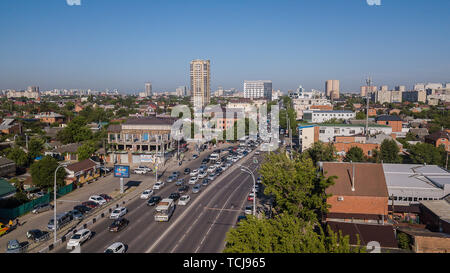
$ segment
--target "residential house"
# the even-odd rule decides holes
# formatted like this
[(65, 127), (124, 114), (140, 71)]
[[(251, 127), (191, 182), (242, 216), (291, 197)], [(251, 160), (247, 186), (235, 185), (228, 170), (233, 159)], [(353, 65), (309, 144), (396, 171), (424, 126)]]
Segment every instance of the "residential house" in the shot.
[(448, 130), (444, 131), (439, 131), (429, 135), (425, 137), (425, 142), (433, 145), (436, 147), (443, 145), (446, 151), (449, 152), (450, 152), (450, 134)]
[(327, 214), (323, 217), (323, 221), (337, 233), (340, 229), (344, 235), (349, 235), (351, 244), (356, 244), (359, 237), (361, 245), (366, 245), (370, 242), (375, 241), (379, 243), (382, 248), (397, 248), (397, 243), (395, 237), (394, 228), (388, 221), (388, 192), (382, 165), (373, 163), (353, 163), (331, 162), (319, 162), (320, 169), (326, 177), (335, 176), (334, 184), (326, 189), (326, 193), (332, 196), (326, 199), (330, 207)]
[(0, 177), (8, 176), (10, 175), (14, 175), (16, 171), (16, 166), (15, 162), (5, 157), (0, 157)]
[(67, 173), (66, 180), (66, 185), (73, 183), (77, 185), (86, 183), (91, 182), (98, 178), (100, 175), (100, 169), (97, 163), (90, 159), (85, 160), (68, 165), (65, 169)]

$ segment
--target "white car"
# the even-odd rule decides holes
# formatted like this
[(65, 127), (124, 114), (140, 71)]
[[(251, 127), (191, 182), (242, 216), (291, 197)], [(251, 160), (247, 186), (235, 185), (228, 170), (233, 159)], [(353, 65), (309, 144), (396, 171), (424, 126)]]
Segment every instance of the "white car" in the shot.
[(257, 150), (255, 153), (255, 155), (260, 155), (260, 151)]
[(105, 253), (125, 253), (125, 251), (126, 249), (124, 244), (120, 242), (115, 242), (107, 248), (104, 252)]
[(205, 178), (207, 176), (207, 172), (201, 172), (198, 174), (198, 178)]
[(215, 172), (216, 168), (213, 164), (212, 166), (211, 166), (206, 170), (210, 173)]
[(136, 174), (146, 174), (148, 171), (145, 169), (141, 168), (137, 168), (132, 171)]
[(96, 195), (92, 196), (89, 199), (89, 201), (92, 201), (100, 205), (100, 206), (106, 204), (107, 202), (103, 197)]
[(148, 189), (146, 190), (141, 194), (140, 199), (147, 199), (151, 197), (154, 193), (155, 192), (151, 189)]
[(234, 157), (233, 157), (232, 161), (235, 162), (236, 162), (240, 159), (236, 156)]
[(199, 169), (195, 169), (190, 172), (190, 176), (197, 176), (199, 173)]
[(111, 214), (109, 219), (117, 219), (123, 216), (128, 212), (126, 208), (125, 207), (121, 207), (114, 209)]
[(195, 177), (191, 177), (188, 183), (191, 184), (196, 184), (198, 181), (198, 177), (194, 176)]
[(158, 183), (157, 181), (153, 187), (153, 190), (158, 190), (164, 187), (165, 185), (166, 184), (162, 181), (159, 181)]
[(91, 238), (92, 234), (90, 230), (86, 229), (81, 229), (83, 230), (80, 230), (73, 235), (67, 243), (67, 249), (71, 249), (80, 245), (86, 241)]
[(189, 204), (190, 199), (191, 199), (189, 195), (183, 195), (183, 197), (182, 195), (178, 201), (178, 205), (187, 205), (188, 202)]

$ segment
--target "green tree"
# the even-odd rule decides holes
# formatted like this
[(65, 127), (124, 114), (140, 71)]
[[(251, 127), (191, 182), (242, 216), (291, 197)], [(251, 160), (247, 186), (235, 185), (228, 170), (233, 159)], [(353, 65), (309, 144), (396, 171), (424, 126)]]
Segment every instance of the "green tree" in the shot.
[(42, 139), (38, 138), (33, 138), (29, 141), (28, 146), (28, 152), (29, 156), (33, 159), (41, 155), (42, 155), (42, 153), (44, 142)]
[(356, 119), (359, 120), (365, 120), (366, 118), (366, 113), (365, 115), (364, 111), (361, 111), (356, 114)]
[(258, 219), (250, 215), (247, 220), (243, 220), (234, 228), (229, 231), (226, 236), (226, 246), (223, 253), (345, 253), (364, 252), (363, 248), (350, 246), (348, 236), (343, 236), (341, 232), (335, 233), (330, 229), (328, 229), (328, 235), (325, 234), (320, 226), (316, 226), (310, 223), (288, 214), (281, 214), (272, 219)]
[(365, 162), (366, 160), (364, 153), (362, 149), (356, 146), (354, 146), (349, 149), (344, 158), (344, 161), (347, 162)]
[(401, 163), (401, 158), (399, 154), (400, 149), (395, 141), (396, 140), (389, 140), (385, 139), (382, 143), (380, 147), (380, 159), (385, 163)]
[(78, 147), (77, 152), (79, 162), (80, 161), (90, 158), (96, 151), (98, 147), (97, 147), (96, 143), (92, 141), (89, 141)]
[[(42, 160), (36, 161), (31, 165), (30, 170), (32, 178), (33, 184), (38, 186), (42, 188), (46, 188), (54, 186), (54, 173), (58, 165), (57, 160), (50, 156), (45, 156)], [(65, 168), (60, 168), (57, 173), (57, 185), (64, 185), (64, 181), (66, 174)]]
[(318, 141), (320, 142), (315, 142), (311, 148), (307, 149), (305, 153), (303, 153), (303, 156), (306, 156), (311, 158), (315, 164), (320, 161), (329, 162), (335, 161), (337, 160), (336, 149), (333, 145), (332, 143), (324, 144), (325, 143)]
[(264, 162), (261, 167), (260, 172), (263, 178), (262, 182), (265, 186), (264, 194), (271, 195), (275, 198), (275, 209), (279, 212), (283, 212), (300, 217), (308, 221), (318, 221), (323, 214), (327, 212), (328, 206), (325, 199), (330, 196), (325, 193), (325, 189), (334, 183), (333, 181), (334, 177), (325, 178), (322, 174), (318, 174), (316, 169), (311, 159), (294, 155), (294, 159), (290, 159), (283, 153), (272, 153), (266, 157)]
[(444, 166), (445, 164), (445, 159), (446, 153), (445, 148), (441, 147), (436, 147), (428, 143), (418, 143), (415, 145), (410, 145), (409, 150), (409, 158), (411, 163), (418, 164), (422, 164), (427, 163), (425, 164)]
[(66, 144), (80, 142), (91, 139), (93, 136), (92, 132), (86, 125), (86, 120), (87, 119), (82, 116), (77, 116), (62, 130), (57, 134), (57, 139), (63, 143)]
[(5, 151), (5, 154), (8, 159), (13, 160), (18, 167), (26, 167), (29, 165), (30, 159), (27, 153), (17, 146), (13, 147), (15, 148), (10, 148)]
[(410, 243), (411, 243), (408, 235), (402, 232), (399, 232), (397, 238), (398, 244), (400, 249), (410, 250)]

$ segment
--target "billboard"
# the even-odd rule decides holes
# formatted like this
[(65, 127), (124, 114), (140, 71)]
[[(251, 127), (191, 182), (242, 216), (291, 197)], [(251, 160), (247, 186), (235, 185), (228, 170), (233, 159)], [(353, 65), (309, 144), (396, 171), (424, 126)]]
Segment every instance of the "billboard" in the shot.
[(114, 168), (114, 177), (125, 178), (129, 178), (130, 176), (130, 166), (122, 165), (115, 165)]

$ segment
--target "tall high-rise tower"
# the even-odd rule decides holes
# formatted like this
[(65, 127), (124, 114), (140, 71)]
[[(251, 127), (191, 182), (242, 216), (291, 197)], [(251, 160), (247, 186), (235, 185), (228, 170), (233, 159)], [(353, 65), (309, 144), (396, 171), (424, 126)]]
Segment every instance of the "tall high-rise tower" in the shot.
[(191, 100), (194, 106), (198, 108), (202, 108), (210, 103), (211, 90), (210, 92), (210, 60), (193, 60), (190, 64), (191, 93), (192, 97)]
[(325, 86), (326, 96), (335, 99), (339, 99), (340, 88), (340, 84), (339, 80), (327, 80), (325, 84)]
[(145, 96), (147, 97), (151, 97), (152, 95), (152, 86), (151, 82), (147, 82), (146, 84), (145, 82)]

